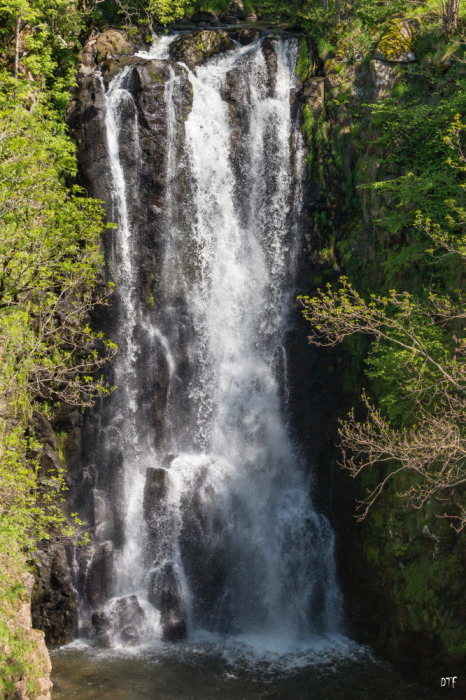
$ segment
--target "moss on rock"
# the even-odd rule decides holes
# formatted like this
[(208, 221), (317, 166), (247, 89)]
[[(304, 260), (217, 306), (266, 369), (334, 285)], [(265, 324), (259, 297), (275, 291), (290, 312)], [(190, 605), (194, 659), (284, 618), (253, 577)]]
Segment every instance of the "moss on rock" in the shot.
[(387, 28), (381, 36), (374, 54), (376, 59), (394, 62), (408, 62), (415, 61), (416, 57), (413, 51), (414, 39), (414, 27), (410, 22), (397, 18), (389, 22)]
[(133, 44), (129, 42), (123, 32), (115, 29), (109, 29), (98, 36), (95, 42), (95, 59), (97, 63), (101, 63), (104, 60), (127, 55), (131, 55), (133, 52)]
[(170, 58), (176, 61), (185, 63), (191, 69), (215, 55), (235, 48), (235, 43), (224, 30), (212, 31), (206, 30), (199, 32), (194, 32), (182, 35), (171, 44), (170, 49)]

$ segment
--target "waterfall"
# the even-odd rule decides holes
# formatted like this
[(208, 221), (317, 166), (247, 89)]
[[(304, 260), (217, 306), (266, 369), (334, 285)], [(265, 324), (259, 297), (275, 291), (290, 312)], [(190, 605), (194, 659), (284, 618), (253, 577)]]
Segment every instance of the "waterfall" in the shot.
[[(94, 607), (93, 623), (104, 645), (135, 643), (151, 637), (175, 641), (200, 630), (249, 639), (282, 639), (287, 643), (339, 632), (340, 595), (335, 578), (332, 531), (327, 519), (313, 508), (305, 462), (292, 438), (287, 414), (288, 394), (284, 335), (290, 321), (300, 240), (300, 219), (304, 159), (298, 120), (292, 108), (297, 40), (272, 36), (217, 56), (192, 71), (168, 61), (169, 40), (161, 41), (157, 50), (138, 54), (141, 59), (166, 61), (167, 77), (163, 93), (165, 116), (165, 185), (160, 223), (159, 273), (149, 303), (142, 293), (137, 214), (145, 206), (137, 190), (138, 172), (145, 154), (138, 137), (139, 123), (130, 65), (120, 70), (108, 85), (105, 97), (105, 122), (112, 183), (113, 218), (118, 224), (108, 266), (115, 285), (115, 337), (120, 349), (115, 369), (116, 390), (107, 400), (101, 424), (95, 459), (114, 475), (111, 486), (102, 478), (95, 490), (95, 501), (104, 500), (102, 533), (95, 538), (114, 552), (111, 596)], [(192, 108), (179, 136), (180, 73), (186, 74), (192, 89)], [(128, 178), (128, 159), (133, 172)]]

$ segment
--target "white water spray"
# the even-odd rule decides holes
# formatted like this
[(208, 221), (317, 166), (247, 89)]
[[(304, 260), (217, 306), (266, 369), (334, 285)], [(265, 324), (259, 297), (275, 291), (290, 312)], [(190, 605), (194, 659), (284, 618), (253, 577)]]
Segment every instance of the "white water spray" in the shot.
[[(179, 79), (171, 66), (165, 89), (166, 117), (166, 187), (164, 201), (165, 234), (162, 272), (157, 290), (157, 314), (144, 309), (135, 292), (137, 276), (135, 242), (132, 232), (127, 181), (120, 157), (120, 115), (123, 109), (133, 111), (134, 141), (138, 149), (136, 108), (128, 83), (131, 68), (124, 68), (111, 82), (106, 95), (106, 125), (118, 227), (114, 272), (119, 302), (120, 358), (115, 372), (121, 393), (113, 403), (121, 450), (124, 539), (115, 562), (118, 596), (136, 595), (146, 613), (154, 605), (160, 609), (162, 626), (177, 617), (178, 628), (193, 633), (200, 629), (291, 646), (313, 635), (329, 635), (338, 632), (340, 596), (335, 580), (332, 531), (326, 519), (314, 511), (303, 465), (289, 434), (278, 363), (283, 361), (283, 343), (293, 291), (299, 235), (303, 154), (300, 135), (291, 113), (290, 96), (293, 91), (297, 41), (279, 38), (270, 41), (267, 50), (273, 52), (276, 69), (270, 66), (261, 41), (218, 56), (188, 75), (193, 91), (193, 107), (186, 122), (182, 164), (178, 140), (176, 91)], [(138, 412), (136, 387), (142, 382), (138, 335), (141, 331), (166, 359), (169, 378), (165, 409), (166, 425), (159, 452), (144, 448), (140, 438), (147, 430)], [(237, 98), (242, 127), (235, 143), (229, 102), (224, 95), (233, 74), (244, 89)], [(171, 36), (140, 57), (148, 60), (166, 58)], [(177, 188), (181, 168), (188, 183), (181, 202)], [(181, 331), (180, 298), (189, 331)], [(181, 206), (191, 215), (179, 217)], [(158, 626), (158, 617), (151, 615), (152, 625)], [(150, 501), (147, 483), (155, 496)]]

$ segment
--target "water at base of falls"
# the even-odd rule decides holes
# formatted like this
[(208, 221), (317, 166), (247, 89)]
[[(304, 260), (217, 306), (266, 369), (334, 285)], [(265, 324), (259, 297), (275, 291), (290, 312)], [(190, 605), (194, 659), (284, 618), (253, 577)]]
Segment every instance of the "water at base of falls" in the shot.
[[(113, 217), (118, 223), (109, 265), (116, 288), (116, 340), (121, 351), (115, 369), (116, 391), (107, 399), (105, 419), (97, 443), (97, 463), (119, 469), (107, 490), (98, 483), (94, 493), (102, 515), (96, 542), (102, 557), (113, 551), (113, 595), (106, 601), (96, 593), (91, 613), (97, 639), (103, 647), (120, 647), (195, 638), (199, 631), (282, 655), (339, 644), (341, 601), (335, 574), (332, 531), (326, 518), (313, 509), (305, 463), (290, 436), (287, 413), (286, 358), (283, 344), (293, 298), (300, 239), (299, 219), (302, 202), (303, 156), (297, 111), (292, 109), (297, 40), (271, 37), (217, 56), (192, 72), (169, 63), (164, 93), (166, 117), (165, 188), (163, 206), (163, 245), (158, 254), (162, 261), (154, 305), (144, 304), (140, 293), (135, 209), (143, 207), (136, 183), (144, 152), (139, 140), (139, 116), (132, 85), (132, 65), (124, 67), (105, 88), (106, 132), (113, 187)], [(155, 440), (152, 420), (161, 397), (147, 391), (154, 356), (165, 373), (163, 421)], [(193, 101), (180, 138), (178, 113), (180, 70), (189, 81)], [(131, 139), (132, 178), (126, 173), (121, 153), (124, 138)], [(168, 41), (159, 50), (140, 55), (140, 59), (166, 58)], [(103, 557), (99, 572), (110, 565)]]
[(76, 643), (52, 654), (54, 691), (53, 700), (76, 698), (81, 700), (235, 700), (342, 700), (434, 700), (440, 696), (429, 689), (412, 684), (401, 678), (385, 664), (377, 661), (365, 650), (352, 643), (342, 643), (326, 648), (324, 644), (316, 645), (313, 651), (297, 650), (294, 654), (252, 653), (250, 647), (233, 642), (220, 644), (193, 640), (176, 645), (166, 644), (156, 650), (114, 650), (106, 652)]

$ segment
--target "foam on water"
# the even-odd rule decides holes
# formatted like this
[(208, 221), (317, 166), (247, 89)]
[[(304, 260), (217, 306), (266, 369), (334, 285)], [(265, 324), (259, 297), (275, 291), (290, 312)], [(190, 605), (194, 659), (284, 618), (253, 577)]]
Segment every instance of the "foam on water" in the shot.
[(149, 60), (165, 60), (169, 58), (169, 49), (170, 45), (177, 37), (177, 35), (167, 35), (161, 36), (155, 35), (153, 38), (153, 43), (148, 51), (141, 50), (135, 54), (137, 57)]

